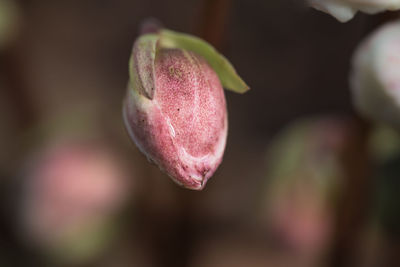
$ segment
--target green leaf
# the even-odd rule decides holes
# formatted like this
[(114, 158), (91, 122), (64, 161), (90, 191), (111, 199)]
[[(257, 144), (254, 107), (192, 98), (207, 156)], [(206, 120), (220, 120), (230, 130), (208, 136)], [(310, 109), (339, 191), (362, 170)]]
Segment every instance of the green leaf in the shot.
[(208, 63), (214, 70), (217, 74), (224, 88), (239, 93), (244, 93), (249, 90), (249, 88), (246, 83), (242, 80), (228, 60), (209, 44), (201, 39), (191, 35), (176, 32), (164, 29), (159, 32), (160, 37), (159, 42), (159, 47), (164, 48), (176, 48), (183, 49), (194, 52), (205, 58)]
[(155, 88), (154, 77), (155, 72), (154, 65), (156, 53), (157, 42), (159, 38), (157, 34), (146, 34), (139, 37), (137, 41), (135, 42), (129, 64), (129, 70), (131, 86), (140, 93), (150, 99), (152, 99), (154, 95)]

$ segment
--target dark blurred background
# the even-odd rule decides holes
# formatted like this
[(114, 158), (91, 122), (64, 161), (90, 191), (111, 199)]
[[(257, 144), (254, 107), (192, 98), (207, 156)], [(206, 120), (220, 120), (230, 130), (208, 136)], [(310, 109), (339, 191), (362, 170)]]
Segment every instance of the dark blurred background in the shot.
[[(400, 176), (397, 134), (386, 128), (377, 128), (357, 116), (353, 110), (348, 82), (351, 57), (358, 43), (374, 28), (389, 19), (391, 15), (368, 16), (359, 14), (350, 23), (342, 24), (331, 17), (308, 7), (302, 0), (259, 1), (255, 0), (83, 0), (0, 0), (0, 266), (188, 266), (199, 267), (230, 266), (399, 266), (399, 210)], [(128, 76), (128, 59), (141, 22), (148, 17), (157, 18), (167, 28), (200, 36), (210, 42), (228, 58), (252, 90), (242, 96), (226, 91), (229, 116), (229, 136), (223, 162), (204, 190), (198, 193), (180, 188), (140, 153), (125, 132), (121, 112)]]

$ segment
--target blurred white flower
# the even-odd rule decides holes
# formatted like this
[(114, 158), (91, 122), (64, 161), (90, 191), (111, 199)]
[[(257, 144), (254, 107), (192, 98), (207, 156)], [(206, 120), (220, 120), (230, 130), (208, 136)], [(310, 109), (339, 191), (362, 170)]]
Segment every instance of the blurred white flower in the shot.
[(353, 57), (351, 81), (351, 86), (354, 104), (359, 112), (366, 117), (376, 121), (385, 123), (397, 129), (400, 129), (400, 21), (389, 23), (381, 27), (360, 44)]
[(310, 4), (314, 8), (332, 15), (337, 19), (342, 22), (346, 22), (352, 19), (357, 12), (360, 11), (370, 14), (373, 14), (387, 10), (398, 10), (400, 7), (400, 0), (308, 0)]

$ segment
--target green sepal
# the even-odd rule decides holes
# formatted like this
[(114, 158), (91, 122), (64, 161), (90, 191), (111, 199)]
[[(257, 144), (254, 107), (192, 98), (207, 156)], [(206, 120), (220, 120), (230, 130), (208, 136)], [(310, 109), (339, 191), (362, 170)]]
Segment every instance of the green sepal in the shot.
[(133, 47), (132, 54), (130, 58), (129, 65), (129, 71), (131, 87), (132, 88), (148, 98), (151, 99), (153, 98), (155, 89), (155, 70), (154, 65), (156, 54), (157, 47), (157, 43), (159, 38), (158, 34), (146, 34), (139, 37), (135, 43)]
[(239, 93), (244, 93), (249, 90), (248, 86), (239, 76), (230, 62), (213, 47), (210, 44), (199, 38), (191, 35), (180, 33), (164, 29), (159, 32), (159, 48), (176, 48), (191, 51), (196, 53), (204, 58), (217, 74), (224, 88)]

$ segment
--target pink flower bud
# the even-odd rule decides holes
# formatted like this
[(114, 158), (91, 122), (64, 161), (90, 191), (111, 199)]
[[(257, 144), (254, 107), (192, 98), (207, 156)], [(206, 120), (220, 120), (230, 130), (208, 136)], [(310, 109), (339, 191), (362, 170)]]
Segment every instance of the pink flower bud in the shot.
[(202, 56), (194, 52), (178, 48), (164, 48), (145, 38), (153, 36), (149, 34), (141, 37), (135, 42), (132, 55), (131, 78), (124, 103), (123, 113), (125, 124), (131, 137), (142, 152), (172, 178), (176, 183), (190, 189), (201, 190), (205, 185), (207, 181), (214, 173), (222, 160), (227, 136), (227, 112), (224, 92), (219, 78), (214, 70)]
[(103, 143), (84, 140), (68, 139), (51, 143), (37, 151), (27, 162), (28, 166), (23, 181), (23, 194), (20, 213), (21, 232), (27, 243), (39, 251), (56, 260), (82, 264), (95, 258), (105, 250), (112, 239), (117, 216), (127, 199), (130, 186), (128, 172), (120, 158)]
[(341, 160), (342, 152), (352, 134), (352, 125), (346, 118), (323, 116), (312, 118), (300, 119), (288, 125), (273, 141), (270, 145), (267, 153), (268, 165), (266, 176), (268, 183), (266, 189), (262, 212), (263, 221), (280, 241), (298, 253), (313, 257), (324, 251), (331, 240), (333, 227), (332, 223), (333, 215), (332, 207), (337, 193), (341, 193), (345, 170)]

